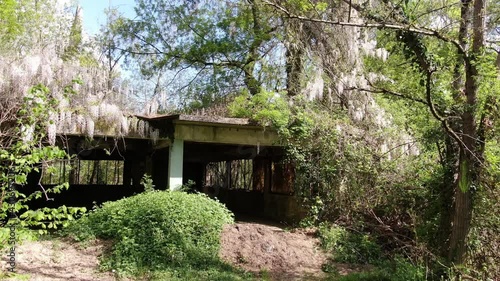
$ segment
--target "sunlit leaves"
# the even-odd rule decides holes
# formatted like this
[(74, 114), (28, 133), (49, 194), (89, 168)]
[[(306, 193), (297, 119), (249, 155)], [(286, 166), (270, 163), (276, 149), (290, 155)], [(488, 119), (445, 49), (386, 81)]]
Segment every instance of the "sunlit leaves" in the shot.
[(16, 0), (0, 0), (0, 38), (4, 40), (11, 40), (20, 34), (23, 30), (23, 26), (17, 21), (16, 10), (18, 4)]
[(264, 91), (262, 91), (258, 94), (250, 97), (247, 92), (235, 98), (234, 102), (229, 105), (230, 114), (235, 117), (245, 117), (257, 121), (264, 126), (271, 126), (279, 130), (285, 129), (289, 124), (291, 117), (291, 113), (284, 94)]
[(47, 139), (46, 130), (50, 123), (49, 116), (56, 108), (59, 101), (52, 97), (48, 88), (40, 84), (31, 88), (22, 101), (21, 108), (18, 113), (17, 124), (20, 128), (31, 128), (28, 135), (25, 130), (19, 129), (18, 134), (9, 145), (0, 147), (0, 191), (4, 194), (8, 194), (1, 203), (2, 210), (9, 210), (0, 213), (0, 220), (6, 221), (10, 218), (10, 224), (14, 221), (22, 226), (39, 227), (43, 229), (50, 228), (55, 229), (85, 210), (81, 208), (73, 210), (64, 206), (57, 209), (49, 208), (34, 210), (29, 209), (28, 203), (32, 200), (44, 197), (48, 199), (51, 194), (58, 193), (70, 187), (68, 183), (44, 189), (38, 182), (39, 189), (34, 192), (26, 192), (24, 186), (28, 184), (36, 185), (35, 182), (28, 183), (29, 174), (42, 171), (50, 173), (50, 170), (42, 169), (43, 165), (66, 157), (66, 152), (58, 147), (47, 145)]

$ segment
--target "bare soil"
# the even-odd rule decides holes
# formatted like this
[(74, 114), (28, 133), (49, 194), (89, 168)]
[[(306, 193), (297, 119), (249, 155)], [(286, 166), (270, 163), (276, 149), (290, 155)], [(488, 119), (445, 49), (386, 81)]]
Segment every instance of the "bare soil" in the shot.
[(317, 238), (312, 230), (300, 230), (288, 231), (276, 226), (267, 225), (247, 222), (242, 222), (232, 225), (227, 225), (224, 229), (221, 241), (221, 250), (220, 255), (222, 259), (245, 270), (257, 273), (265, 274), (275, 280), (302, 280), (306, 278), (309, 280), (320, 278), (324, 275), (321, 268), (327, 259), (326, 255), (320, 250)]
[[(240, 222), (225, 227), (222, 234), (220, 255), (222, 259), (246, 271), (253, 272), (274, 280), (315, 280), (325, 276), (320, 267), (327, 261), (327, 257), (319, 248), (319, 242), (312, 230), (295, 230), (289, 231), (277, 226), (248, 222)], [(26, 242), (16, 247), (16, 273), (24, 276), (23, 280), (41, 281), (56, 280), (76, 280), (80, 281), (101, 280), (117, 280), (112, 272), (99, 272), (99, 257), (111, 245), (103, 241), (96, 241), (88, 245), (75, 243), (67, 240), (57, 240)], [(2, 252), (0, 280), (3, 272), (7, 272), (6, 255)], [(349, 266), (338, 264), (340, 274), (352, 271)]]
[[(103, 273), (98, 271), (98, 267), (99, 263), (98, 258), (103, 252), (107, 244), (101, 240), (88, 245), (76, 244), (66, 240), (58, 240), (26, 242), (21, 245), (16, 245), (16, 264), (15, 273), (23, 275), (16, 278), (10, 278), (5, 280), (57, 281), (61, 280), (74, 280), (83, 281), (104, 280), (102, 281), (116, 280), (113, 273)], [(7, 271), (6, 256), (3, 252), (1, 265), (2, 273)]]

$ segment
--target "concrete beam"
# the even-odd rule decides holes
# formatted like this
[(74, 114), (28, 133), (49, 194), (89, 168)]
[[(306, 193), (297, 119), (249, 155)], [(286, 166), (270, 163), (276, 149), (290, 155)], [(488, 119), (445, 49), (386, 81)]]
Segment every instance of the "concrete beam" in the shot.
[(278, 136), (276, 132), (269, 129), (265, 131), (263, 128), (253, 127), (228, 127), (214, 126), (200, 125), (176, 123), (175, 126), (174, 137), (175, 139), (179, 138), (187, 141), (207, 143), (232, 144), (239, 145), (250, 145), (277, 146), (276, 141), (278, 140)]

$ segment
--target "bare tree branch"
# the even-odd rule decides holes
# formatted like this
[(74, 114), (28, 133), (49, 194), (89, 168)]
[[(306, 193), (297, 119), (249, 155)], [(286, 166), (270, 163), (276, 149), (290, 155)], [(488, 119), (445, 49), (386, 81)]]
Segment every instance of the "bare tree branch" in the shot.
[[(356, 22), (345, 22), (338, 20), (330, 20), (326, 19), (314, 18), (298, 15), (291, 12), (285, 8), (273, 2), (267, 0), (263, 0), (264, 3), (272, 7), (286, 15), (288, 18), (311, 22), (326, 24), (343, 26), (369, 28), (384, 29), (397, 30), (404, 31), (427, 36), (430, 36), (452, 44), (458, 49), (460, 53), (465, 54), (466, 52), (458, 42), (449, 38), (442, 34), (438, 31), (433, 29), (422, 27), (415, 27), (410, 24), (398, 24), (383, 22), (370, 23), (366, 22), (354, 23)], [(346, 2), (353, 8), (360, 8), (354, 4), (349, 2), (349, 0), (343, 0)]]

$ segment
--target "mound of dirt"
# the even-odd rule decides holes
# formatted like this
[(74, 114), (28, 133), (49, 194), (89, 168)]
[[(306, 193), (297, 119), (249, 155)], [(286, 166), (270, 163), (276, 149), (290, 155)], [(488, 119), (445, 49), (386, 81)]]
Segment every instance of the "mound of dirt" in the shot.
[(323, 276), (321, 266), (326, 262), (327, 258), (325, 254), (319, 249), (319, 243), (318, 239), (314, 237), (314, 232), (305, 230), (287, 231), (279, 227), (261, 224), (246, 222), (240, 222), (232, 225), (227, 225), (224, 229), (221, 240), (221, 250), (220, 255), (222, 259), (245, 270), (253, 272), (267, 274), (274, 280), (303, 280), (305, 276), (309, 280)]

